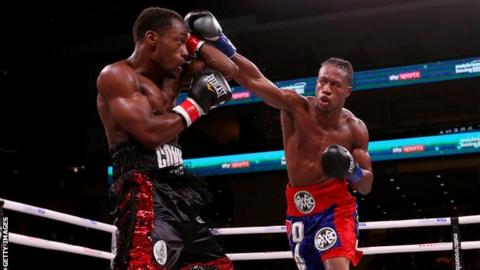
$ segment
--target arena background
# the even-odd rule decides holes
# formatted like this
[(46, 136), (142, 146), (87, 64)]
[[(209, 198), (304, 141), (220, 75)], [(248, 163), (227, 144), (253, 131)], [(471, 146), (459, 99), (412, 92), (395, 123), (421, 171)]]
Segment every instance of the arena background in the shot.
[[(174, 9), (182, 15), (195, 8), (204, 8), (213, 12), (240, 52), (250, 58), (272, 82), (315, 76), (322, 61), (333, 56), (350, 60), (357, 71), (413, 65), (468, 58), (480, 58), (480, 0), (356, 0), (332, 1), (297, 0), (273, 1), (204, 1), (195, 1), (78, 1), (2, 4), (1, 14), (0, 113), (0, 197), (110, 223), (106, 196), (109, 183), (107, 168), (110, 164), (105, 138), (95, 107), (95, 79), (103, 65), (129, 56), (133, 49), (131, 27), (135, 18), (143, 8), (155, 5)], [(374, 162), (375, 181), (370, 195), (357, 196), (361, 221), (458, 216), (480, 214), (480, 157), (478, 153)], [(476, 131), (480, 131), (480, 79), (478, 75), (470, 78), (384, 88), (354, 92), (345, 106), (366, 122), (371, 141)], [(185, 158), (189, 158), (270, 151), (282, 149), (278, 111), (260, 103), (219, 107), (180, 135)], [(285, 204), (283, 193), (287, 178), (285, 170), (207, 177), (216, 202), (204, 215), (213, 227), (279, 225), (283, 223)], [(109, 235), (53, 221), (5, 211), (9, 219), (10, 231), (105, 250), (109, 249)], [(94, 258), (13, 245), (9, 248), (10, 269), (108, 269), (108, 262)], [(452, 252), (430, 252), (393, 255), (365, 256), (357, 269), (452, 269)], [(360, 246), (451, 241), (449, 227), (362, 231)], [(254, 235), (219, 238), (228, 252), (287, 250), (285, 235)], [(236, 262), (236, 269), (296, 269), (292, 260)], [(478, 250), (464, 252), (467, 269), (480, 269), (480, 254)], [(479, 240), (479, 225), (462, 226), (462, 240)]]

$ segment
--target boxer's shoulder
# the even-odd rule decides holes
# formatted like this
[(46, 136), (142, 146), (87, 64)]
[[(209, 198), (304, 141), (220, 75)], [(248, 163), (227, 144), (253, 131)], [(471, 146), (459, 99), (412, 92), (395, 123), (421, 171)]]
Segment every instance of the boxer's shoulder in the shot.
[(136, 73), (130, 65), (124, 60), (107, 65), (103, 68), (99, 75), (97, 79), (97, 88), (100, 94), (110, 96), (111, 92), (118, 94), (125, 92), (128, 93), (137, 91), (139, 78), (140, 75)]
[(356, 116), (349, 110), (343, 107), (342, 112), (341, 118), (349, 127), (354, 128), (361, 128), (366, 127), (365, 123), (362, 120)]
[(125, 60), (121, 60), (107, 65), (101, 70), (100, 75), (100, 76), (105, 75), (124, 75), (128, 73), (132, 74), (135, 72), (134, 71), (130, 64)]
[(368, 129), (364, 121), (357, 117), (352, 113), (345, 109), (345, 110), (349, 112), (343, 115), (346, 115), (344, 116), (345, 124), (349, 131), (352, 137), (352, 141), (353, 145), (364, 145), (368, 144), (368, 139), (369, 137), (368, 132), (369, 134)]
[(290, 89), (282, 89), (282, 90), (284, 94), (287, 98), (307, 103), (307, 97), (300, 95), (297, 91)]
[(344, 109), (343, 115), (343, 119), (344, 119), (346, 124), (352, 129), (359, 130), (365, 130), (367, 129), (366, 125), (363, 120), (362, 120), (346, 109)]

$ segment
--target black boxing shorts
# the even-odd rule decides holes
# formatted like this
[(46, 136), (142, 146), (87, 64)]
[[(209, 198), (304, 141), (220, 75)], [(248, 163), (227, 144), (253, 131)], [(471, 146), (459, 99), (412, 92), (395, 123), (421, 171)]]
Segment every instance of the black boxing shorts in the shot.
[[(128, 143), (126, 149), (131, 158), (122, 158), (126, 163), (114, 161), (114, 171), (115, 165), (123, 167), (116, 170), (124, 172), (117, 177), (110, 190), (109, 196), (112, 202), (115, 224), (118, 228), (117, 237), (117, 254), (114, 261), (114, 269), (163, 269), (230, 270), (234, 267), (199, 215), (200, 210), (210, 203), (210, 196), (204, 181), (185, 172), (180, 165), (162, 168), (150, 168), (155, 166), (137, 160), (158, 162), (158, 159), (142, 156), (140, 151), (136, 151), (140, 146)], [(118, 146), (112, 151), (112, 155), (123, 156), (122, 150)], [(125, 173), (125, 168), (131, 168), (132, 164), (135, 168)]]

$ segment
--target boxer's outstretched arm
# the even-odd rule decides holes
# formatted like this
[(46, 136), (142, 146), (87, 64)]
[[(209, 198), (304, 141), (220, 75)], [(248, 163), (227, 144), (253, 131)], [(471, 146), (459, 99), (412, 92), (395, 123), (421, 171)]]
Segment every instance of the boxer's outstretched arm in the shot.
[(183, 120), (178, 114), (171, 112), (158, 115), (153, 115), (153, 110), (146, 96), (138, 91), (136, 81), (132, 74), (122, 67), (116, 66), (107, 66), (100, 74), (97, 80), (97, 88), (99, 93), (106, 101), (114, 121), (131, 136), (144, 146), (152, 149), (160, 145), (168, 142), (177, 136), (185, 127)]
[(365, 124), (359, 118), (354, 118), (352, 126), (352, 130), (353, 136), (355, 140), (353, 145), (352, 152), (351, 152), (354, 159), (359, 165), (362, 170), (363, 174), (361, 181), (355, 182), (350, 182), (351, 186), (355, 189), (360, 193), (364, 195), (368, 194), (371, 190), (373, 181), (372, 164), (371, 159), (369, 155), (368, 150), (369, 137), (367, 128)]
[(300, 103), (304, 103), (306, 102), (304, 98), (293, 91), (285, 91), (280, 89), (263, 75), (259, 70), (256, 65), (246, 58), (237, 53), (230, 59), (238, 66), (239, 70), (233, 78), (240, 85), (251, 91), (269, 105), (278, 109), (286, 110), (290, 110)]
[(221, 72), (224, 77), (229, 80), (235, 76), (239, 69), (235, 63), (227, 57), (220, 51), (211, 45), (204, 43), (195, 53), (197, 60), (193, 60), (190, 64), (186, 65), (185, 66), (181, 76), (172, 82), (173, 84), (172, 88), (175, 89), (184, 88), (190, 85), (193, 78), (199, 75), (207, 67)]
[(238, 66), (227, 57), (220, 51), (214, 47), (206, 43), (200, 50), (198, 55), (200, 60), (201, 60), (209, 67), (216, 70), (220, 71), (224, 76), (227, 80), (235, 77), (239, 70)]
[(266, 78), (263, 75), (253, 63), (236, 52), (236, 48), (224, 34), (218, 22), (211, 13), (205, 10), (197, 10), (189, 13), (185, 16), (185, 21), (187, 26), (192, 34), (189, 38), (189, 42), (186, 43), (190, 53), (196, 51), (200, 44), (197, 37), (207, 40), (228, 57), (237, 65), (239, 70), (231, 77), (242, 86), (253, 92), (262, 99), (269, 105), (276, 108), (284, 110), (291, 110), (298, 107), (297, 105), (301, 104), (306, 105), (307, 100), (293, 91), (282, 91)]

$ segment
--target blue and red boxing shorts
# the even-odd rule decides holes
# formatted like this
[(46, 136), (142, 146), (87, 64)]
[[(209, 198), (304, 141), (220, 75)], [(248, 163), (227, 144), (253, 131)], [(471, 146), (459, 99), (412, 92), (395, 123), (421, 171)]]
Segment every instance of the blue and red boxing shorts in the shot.
[(328, 181), (318, 184), (302, 187), (292, 187), (288, 184), (286, 189), (287, 209), (286, 227), (290, 246), (295, 260), (299, 269), (303, 270), (324, 269), (323, 265), (323, 261), (335, 257), (344, 257), (350, 260), (353, 265), (357, 265), (363, 253), (356, 248), (358, 236), (358, 220), (356, 199), (348, 192), (346, 181), (342, 179), (329, 179)]

